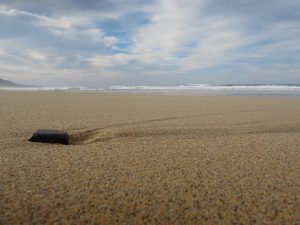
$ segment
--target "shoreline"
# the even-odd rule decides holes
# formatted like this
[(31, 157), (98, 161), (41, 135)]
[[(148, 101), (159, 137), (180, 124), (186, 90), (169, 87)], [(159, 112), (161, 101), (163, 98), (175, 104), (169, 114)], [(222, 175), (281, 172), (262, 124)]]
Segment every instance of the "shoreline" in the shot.
[(67, 90), (63, 89), (43, 90), (27, 90), (21, 89), (17, 90), (13, 89), (0, 89), (0, 92), (26, 92), (33, 93), (31, 92), (40, 93), (44, 92), (49, 93), (93, 93), (104, 94), (139, 95), (175, 96), (188, 96), (211, 97), (217, 97), (221, 96), (228, 97), (239, 97), (270, 98), (275, 99), (273, 98), (284, 99), (300, 99), (300, 92), (290, 91), (283, 92), (281, 91), (224, 91), (220, 90), (216, 91), (199, 91), (189, 90), (158, 90), (152, 91), (154, 90), (104, 90), (106, 89), (100, 90)]

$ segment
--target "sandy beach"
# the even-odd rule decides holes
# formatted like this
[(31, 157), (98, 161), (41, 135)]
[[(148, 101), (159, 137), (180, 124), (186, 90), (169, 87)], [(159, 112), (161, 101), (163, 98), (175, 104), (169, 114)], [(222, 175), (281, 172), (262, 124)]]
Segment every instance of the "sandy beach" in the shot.
[[(24, 92), (0, 91), (0, 224), (6, 225), (29, 224), (278, 224), (300, 224), (300, 202), (300, 99), (261, 98), (257, 97), (217, 97), (146, 95), (61, 92)], [(71, 136), (71, 146), (27, 142), (33, 132), (40, 128), (67, 130)]]

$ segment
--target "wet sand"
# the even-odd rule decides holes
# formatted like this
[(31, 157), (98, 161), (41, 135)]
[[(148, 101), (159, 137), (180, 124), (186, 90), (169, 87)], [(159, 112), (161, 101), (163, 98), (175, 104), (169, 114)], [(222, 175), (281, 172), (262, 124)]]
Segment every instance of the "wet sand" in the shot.
[[(138, 95), (91, 93), (39, 92), (18, 92), (0, 91), (0, 224), (10, 225), (23, 224), (300, 224), (300, 202), (300, 99), (287, 99), (265, 98)], [(36, 129), (66, 129), (71, 135), (72, 146), (32, 143), (27, 141)]]

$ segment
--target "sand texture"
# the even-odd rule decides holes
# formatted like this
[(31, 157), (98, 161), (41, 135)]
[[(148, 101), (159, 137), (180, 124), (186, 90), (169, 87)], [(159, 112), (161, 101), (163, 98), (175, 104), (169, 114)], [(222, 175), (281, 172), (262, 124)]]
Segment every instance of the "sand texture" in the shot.
[[(300, 224), (300, 99), (278, 99), (235, 97), (174, 96), (86, 93), (42, 92), (12, 92), (0, 91), (0, 225), (39, 224), (164, 224)], [(66, 129), (71, 135), (72, 145), (65, 145), (33, 143), (27, 141), (36, 129)]]

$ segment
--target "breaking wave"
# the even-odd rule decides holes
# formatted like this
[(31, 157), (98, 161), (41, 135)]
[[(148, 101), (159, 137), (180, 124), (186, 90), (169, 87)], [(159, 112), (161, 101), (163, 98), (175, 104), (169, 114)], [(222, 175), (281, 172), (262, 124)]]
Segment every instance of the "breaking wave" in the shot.
[(219, 85), (197, 84), (187, 84), (187, 85), (165, 86), (112, 86), (111, 85), (110, 90), (176, 90), (204, 90), (219, 91), (217, 90), (224, 91), (228, 91), (232, 90), (241, 91), (245, 90), (248, 91), (254, 90), (252, 91), (300, 91), (300, 85)]

